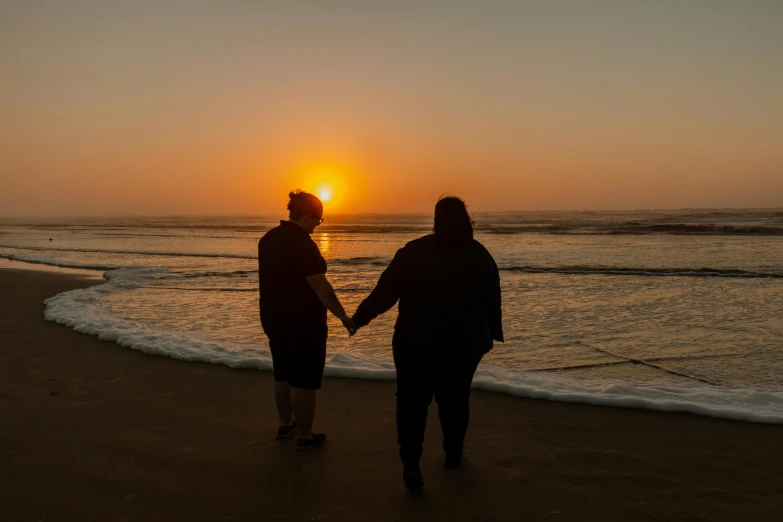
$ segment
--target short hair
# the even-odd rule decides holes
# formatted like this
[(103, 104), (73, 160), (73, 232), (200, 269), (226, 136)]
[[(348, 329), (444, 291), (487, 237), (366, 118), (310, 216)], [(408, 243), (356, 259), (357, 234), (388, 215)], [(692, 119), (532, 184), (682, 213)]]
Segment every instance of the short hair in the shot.
[(323, 214), (323, 203), (314, 195), (298, 189), (289, 193), (289, 201), (287, 207), (290, 219), (298, 220), (307, 215), (319, 216)]
[(438, 201), (435, 207), (434, 224), (434, 231), (437, 243), (440, 247), (451, 248), (457, 248), (472, 244), (474, 229), (474, 222), (469, 213), (465, 202), (459, 197), (444, 195)]

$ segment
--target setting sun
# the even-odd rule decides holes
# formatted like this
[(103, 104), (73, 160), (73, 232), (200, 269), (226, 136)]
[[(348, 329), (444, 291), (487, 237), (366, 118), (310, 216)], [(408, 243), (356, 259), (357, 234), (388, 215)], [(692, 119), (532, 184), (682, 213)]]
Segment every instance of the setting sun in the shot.
[(346, 208), (346, 202), (350, 201), (352, 194), (349, 188), (356, 183), (349, 183), (349, 179), (353, 178), (349, 169), (339, 166), (325, 165), (321, 164), (315, 167), (306, 168), (302, 174), (295, 174), (294, 180), (290, 182), (291, 186), (298, 186), (318, 197), (329, 211), (339, 209), (342, 213)]
[[(367, 169), (351, 158), (346, 153), (345, 158), (333, 158), (325, 153), (314, 153), (291, 151), (291, 157), (301, 156), (306, 159), (293, 161), (287, 165), (281, 165), (282, 174), (276, 181), (275, 186), (268, 187), (276, 194), (284, 195), (297, 188), (312, 194), (320, 199), (328, 213), (351, 213), (357, 211), (357, 206), (362, 204), (366, 190), (367, 176)], [(307, 159), (308, 155), (315, 159)]]
[(324, 203), (328, 202), (332, 199), (333, 195), (333, 190), (331, 186), (325, 184), (318, 187), (316, 191), (317, 197)]

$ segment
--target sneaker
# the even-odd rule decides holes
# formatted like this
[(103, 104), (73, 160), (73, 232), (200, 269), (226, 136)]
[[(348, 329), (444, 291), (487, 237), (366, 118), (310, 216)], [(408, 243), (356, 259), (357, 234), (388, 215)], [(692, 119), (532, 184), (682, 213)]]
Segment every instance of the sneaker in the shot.
[(328, 437), (324, 434), (319, 434), (313, 433), (310, 439), (301, 439), (297, 440), (296, 446), (298, 451), (306, 451), (315, 448), (319, 447), (326, 443)]
[(413, 493), (418, 493), (422, 489), (424, 484), (423, 477), (420, 470), (418, 461), (415, 462), (411, 461), (404, 463), (403, 478), (406, 488)]
[(293, 421), (292, 425), (288, 426), (279, 426), (276, 438), (276, 440), (281, 440), (289, 438), (294, 432), (297, 427), (296, 421)]
[(463, 458), (463, 450), (446, 453), (444, 464), (444, 469), (448, 470), (452, 470), (458, 468), (462, 464)]

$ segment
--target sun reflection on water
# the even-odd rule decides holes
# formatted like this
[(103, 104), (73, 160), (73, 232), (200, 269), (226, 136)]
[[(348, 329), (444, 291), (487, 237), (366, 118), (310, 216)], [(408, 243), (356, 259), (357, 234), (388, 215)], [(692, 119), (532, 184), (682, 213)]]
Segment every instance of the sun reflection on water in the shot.
[(330, 257), (331, 251), (331, 244), (330, 237), (328, 233), (322, 233), (317, 237), (315, 239), (317, 244), (324, 258)]

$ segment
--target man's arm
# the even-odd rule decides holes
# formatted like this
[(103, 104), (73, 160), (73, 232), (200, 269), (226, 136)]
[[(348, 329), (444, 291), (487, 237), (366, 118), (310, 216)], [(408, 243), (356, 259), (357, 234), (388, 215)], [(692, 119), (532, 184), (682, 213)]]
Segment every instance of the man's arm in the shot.
[(333, 314), (340, 319), (352, 337), (356, 332), (357, 328), (345, 311), (325, 273), (306, 276), (306, 280), (319, 298), (322, 304)]

